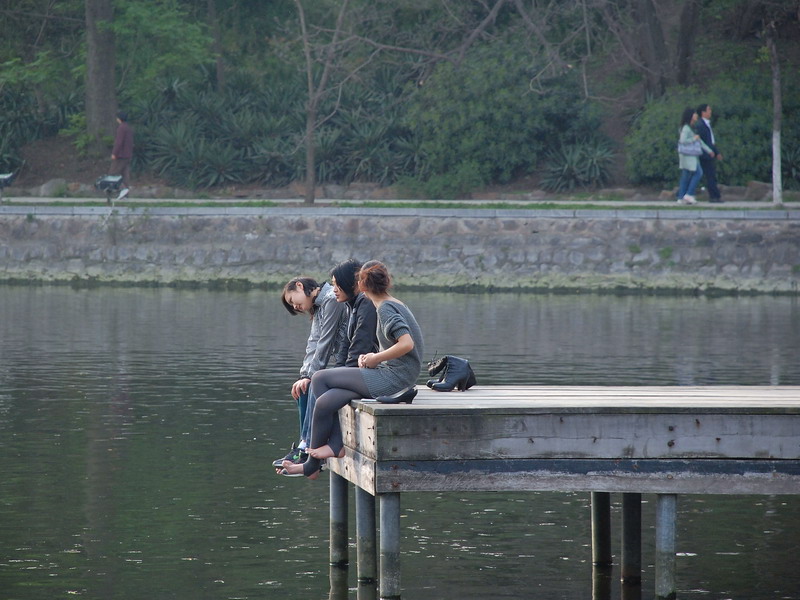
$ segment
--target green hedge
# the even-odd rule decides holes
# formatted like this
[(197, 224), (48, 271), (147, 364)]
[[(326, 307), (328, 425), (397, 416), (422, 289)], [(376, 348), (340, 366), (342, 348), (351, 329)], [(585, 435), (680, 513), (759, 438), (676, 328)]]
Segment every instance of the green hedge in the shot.
[(563, 147), (596, 135), (600, 120), (592, 104), (583, 101), (578, 81), (570, 73), (546, 81), (541, 92), (531, 85), (534, 75), (542, 69), (514, 44), (495, 43), (475, 48), (464, 63), (457, 67), (449, 63), (441, 63), (411, 99), (406, 121), (419, 142), (424, 164), (417, 174), (416, 191), (431, 197), (454, 197), (485, 184), (507, 182), (538, 169), (542, 160)]

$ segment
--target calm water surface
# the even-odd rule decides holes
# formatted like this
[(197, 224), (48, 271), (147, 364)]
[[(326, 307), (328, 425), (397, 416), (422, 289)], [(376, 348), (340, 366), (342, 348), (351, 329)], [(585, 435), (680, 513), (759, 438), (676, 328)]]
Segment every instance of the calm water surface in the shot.
[[(269, 465), (297, 435), (296, 410), (288, 392), (299, 368), (310, 323), (304, 316), (289, 317), (275, 292), (240, 293), (138, 289), (73, 290), (60, 287), (0, 287), (0, 600), (32, 600), (61, 598), (150, 599), (328, 598), (329, 591), (326, 477), (316, 482), (276, 477)], [(788, 298), (658, 298), (495, 294), (467, 295), (404, 293), (424, 330), (428, 350), (470, 356), (481, 383), (608, 385), (800, 384), (800, 301)], [(403, 598), (417, 600), (476, 598), (591, 598), (589, 494), (550, 493), (486, 494), (403, 494)], [(680, 598), (771, 600), (778, 598), (799, 599), (800, 498), (784, 496), (749, 497), (679, 497), (678, 584)], [(644, 598), (653, 591), (654, 496), (644, 496)], [(356, 597), (355, 565), (349, 574), (350, 599)], [(611, 597), (621, 597), (615, 571)]]

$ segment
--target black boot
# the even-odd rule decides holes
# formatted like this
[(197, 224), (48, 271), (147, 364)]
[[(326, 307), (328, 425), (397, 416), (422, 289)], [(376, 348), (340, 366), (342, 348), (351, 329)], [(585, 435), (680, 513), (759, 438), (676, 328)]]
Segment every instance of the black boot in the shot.
[(468, 361), (462, 358), (448, 355), (445, 369), (441, 380), (430, 385), (431, 389), (438, 391), (451, 391), (457, 387), (462, 392), (476, 384), (476, 380), (475, 375)]
[[(428, 372), (431, 377), (433, 377), (426, 382), (427, 387), (432, 388), (433, 384), (443, 381), (445, 374), (443, 371), (447, 363), (448, 356), (446, 355), (438, 359), (435, 358), (428, 363)], [(441, 372), (441, 375), (437, 378), (434, 376)]]

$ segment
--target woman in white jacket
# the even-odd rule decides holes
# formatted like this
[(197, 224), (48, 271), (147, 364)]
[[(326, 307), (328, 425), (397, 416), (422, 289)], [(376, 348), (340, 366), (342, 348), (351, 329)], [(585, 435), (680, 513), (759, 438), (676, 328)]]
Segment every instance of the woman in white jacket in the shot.
[(683, 112), (679, 134), (679, 166), (681, 173), (677, 195), (677, 202), (688, 205), (696, 204), (695, 190), (703, 174), (698, 155), (685, 154), (680, 151), (680, 144), (686, 144), (699, 143), (701, 149), (713, 158), (714, 153), (700, 138), (693, 128), (698, 119), (698, 115), (693, 108), (686, 108)]

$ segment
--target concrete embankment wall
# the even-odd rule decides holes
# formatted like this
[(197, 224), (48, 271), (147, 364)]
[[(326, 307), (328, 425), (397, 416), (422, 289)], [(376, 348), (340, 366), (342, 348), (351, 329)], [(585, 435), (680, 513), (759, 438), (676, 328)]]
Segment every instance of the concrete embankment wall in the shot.
[(385, 260), (400, 285), (439, 288), (475, 288), (543, 290), (587, 289), (598, 290), (769, 292), (798, 294), (800, 279), (800, 215), (799, 211), (595, 210), (534, 210), (315, 208), (137, 208), (112, 210), (102, 207), (5, 207), (0, 207), (0, 281), (231, 285), (282, 285), (290, 277), (303, 273), (323, 279), (333, 265), (350, 257)]

